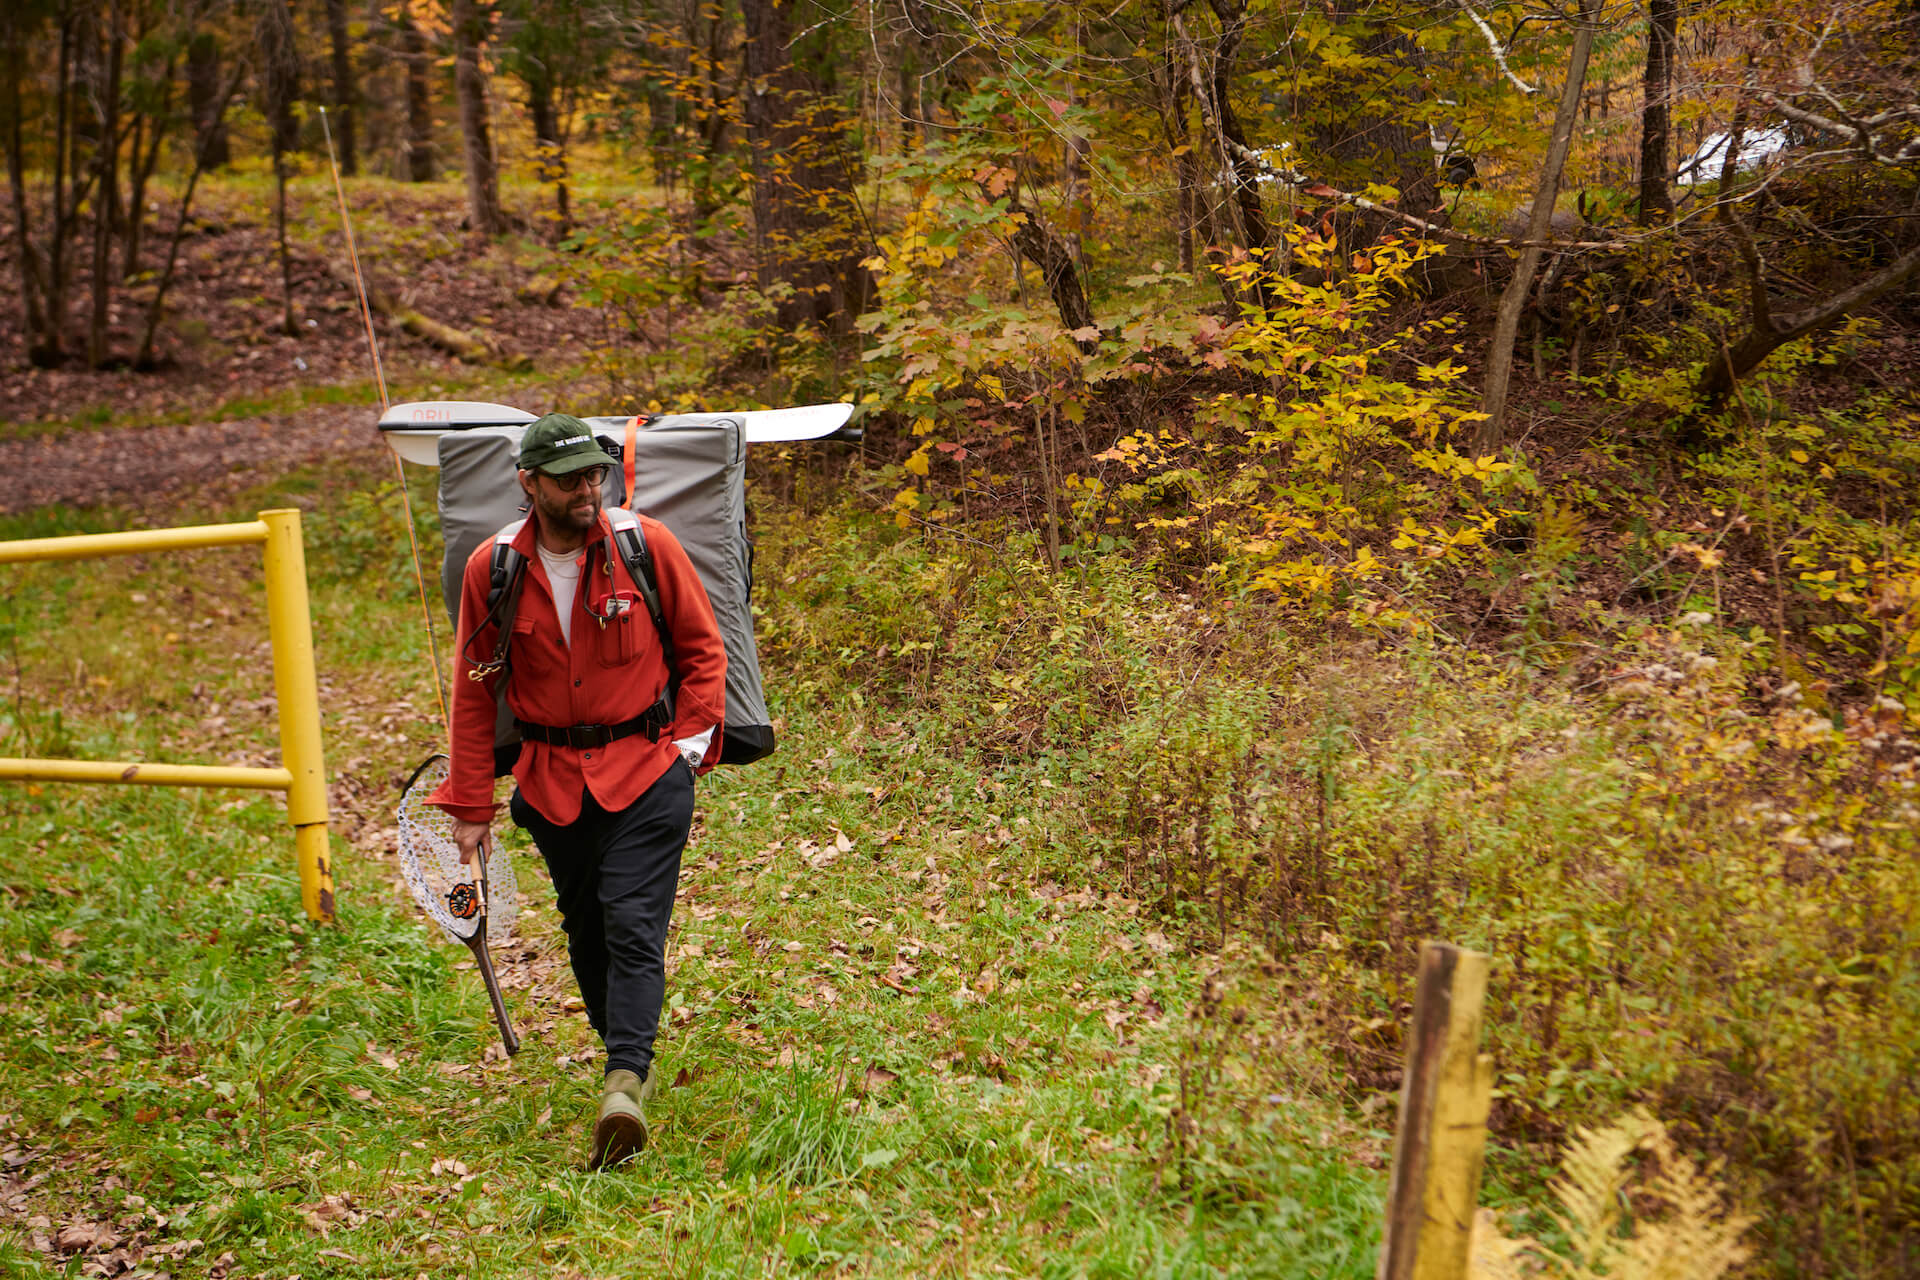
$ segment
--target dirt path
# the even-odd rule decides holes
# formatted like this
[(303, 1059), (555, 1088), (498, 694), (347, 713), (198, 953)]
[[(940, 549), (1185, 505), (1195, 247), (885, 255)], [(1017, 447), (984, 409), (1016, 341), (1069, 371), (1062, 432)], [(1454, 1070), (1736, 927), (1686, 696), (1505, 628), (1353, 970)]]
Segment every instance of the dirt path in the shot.
[(0, 441), (0, 474), (12, 479), (0, 492), (0, 513), (12, 513), (54, 504), (77, 506), (119, 505), (144, 512), (173, 508), (188, 494), (244, 483), (326, 457), (383, 451), (375, 426), (377, 406), (362, 409), (326, 405), (282, 414), (205, 424), (79, 431)]

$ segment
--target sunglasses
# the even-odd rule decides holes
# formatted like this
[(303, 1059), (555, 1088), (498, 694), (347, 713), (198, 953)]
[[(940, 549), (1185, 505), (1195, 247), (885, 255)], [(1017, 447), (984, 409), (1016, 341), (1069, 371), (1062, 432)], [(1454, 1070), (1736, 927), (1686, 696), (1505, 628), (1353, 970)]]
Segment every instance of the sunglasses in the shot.
[(571, 492), (579, 488), (583, 482), (596, 489), (603, 485), (611, 468), (604, 465), (596, 465), (563, 475), (540, 472), (543, 476), (563, 491)]

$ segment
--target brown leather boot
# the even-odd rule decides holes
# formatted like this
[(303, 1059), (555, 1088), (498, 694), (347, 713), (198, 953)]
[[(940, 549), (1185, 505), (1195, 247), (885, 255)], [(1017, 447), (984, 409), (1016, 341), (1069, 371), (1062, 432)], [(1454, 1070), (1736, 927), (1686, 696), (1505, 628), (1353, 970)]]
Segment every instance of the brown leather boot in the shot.
[(652, 1092), (652, 1073), (645, 1082), (628, 1069), (617, 1069), (606, 1074), (603, 1094), (593, 1132), (589, 1169), (598, 1170), (622, 1163), (645, 1150), (649, 1137), (649, 1129), (644, 1112), (644, 1103)]

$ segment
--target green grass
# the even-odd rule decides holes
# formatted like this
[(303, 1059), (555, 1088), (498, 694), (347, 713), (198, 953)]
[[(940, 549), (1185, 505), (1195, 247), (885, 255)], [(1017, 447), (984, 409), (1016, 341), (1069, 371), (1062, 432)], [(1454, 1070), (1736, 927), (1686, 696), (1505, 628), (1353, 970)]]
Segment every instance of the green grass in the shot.
[[(309, 507), (307, 527), (335, 819), (340, 924), (301, 922), (289, 838), (275, 800), (217, 792), (0, 786), (0, 1048), (10, 1068), (0, 1134), (24, 1198), (0, 1228), (0, 1274), (59, 1271), (60, 1236), (135, 1250), (148, 1271), (347, 1275), (706, 1274), (1364, 1276), (1373, 1269), (1383, 1135), (1355, 1129), (1335, 1104), (1288, 1086), (1199, 989), (1221, 957), (1191, 950), (1165, 920), (1078, 865), (1049, 764), (948, 751), (953, 707), (899, 697), (878, 717), (874, 671), (792, 651), (803, 618), (770, 630), (768, 653), (783, 746), (770, 762), (707, 779), (676, 918), (663, 1069), (680, 1082), (655, 1101), (656, 1145), (631, 1168), (598, 1176), (581, 1171), (598, 1073), (541, 872), (520, 840), (524, 945), (502, 957), (526, 1046), (511, 1062), (487, 1057), (493, 1030), (464, 950), (431, 934), (396, 883), (389, 851), (393, 781), (437, 739), (411, 583), (396, 566), (396, 516), (358, 496), (382, 481), (329, 470), (298, 475), (239, 502), (227, 518), (293, 496)], [(4, 752), (195, 760), (273, 752), (256, 567), (244, 553), (179, 559), (9, 569)], [(761, 544), (769, 604), (798, 609), (810, 590), (870, 579), (877, 546), (851, 531), (827, 541), (783, 518)], [(14, 519), (5, 533), (68, 532), (93, 520), (51, 511)]]

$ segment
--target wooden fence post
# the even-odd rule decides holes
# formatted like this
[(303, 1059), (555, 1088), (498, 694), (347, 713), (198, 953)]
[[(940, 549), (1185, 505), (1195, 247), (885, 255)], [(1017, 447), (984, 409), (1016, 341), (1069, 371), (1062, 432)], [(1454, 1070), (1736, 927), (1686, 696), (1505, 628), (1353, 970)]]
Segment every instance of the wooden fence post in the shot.
[(1409, 1035), (1384, 1234), (1377, 1274), (1378, 1280), (1465, 1280), (1468, 1274), (1473, 1219), (1477, 1202), (1492, 1081), (1492, 1057), (1479, 1053), (1488, 956), (1445, 943), (1429, 941), (1422, 944), (1412, 1026)]

